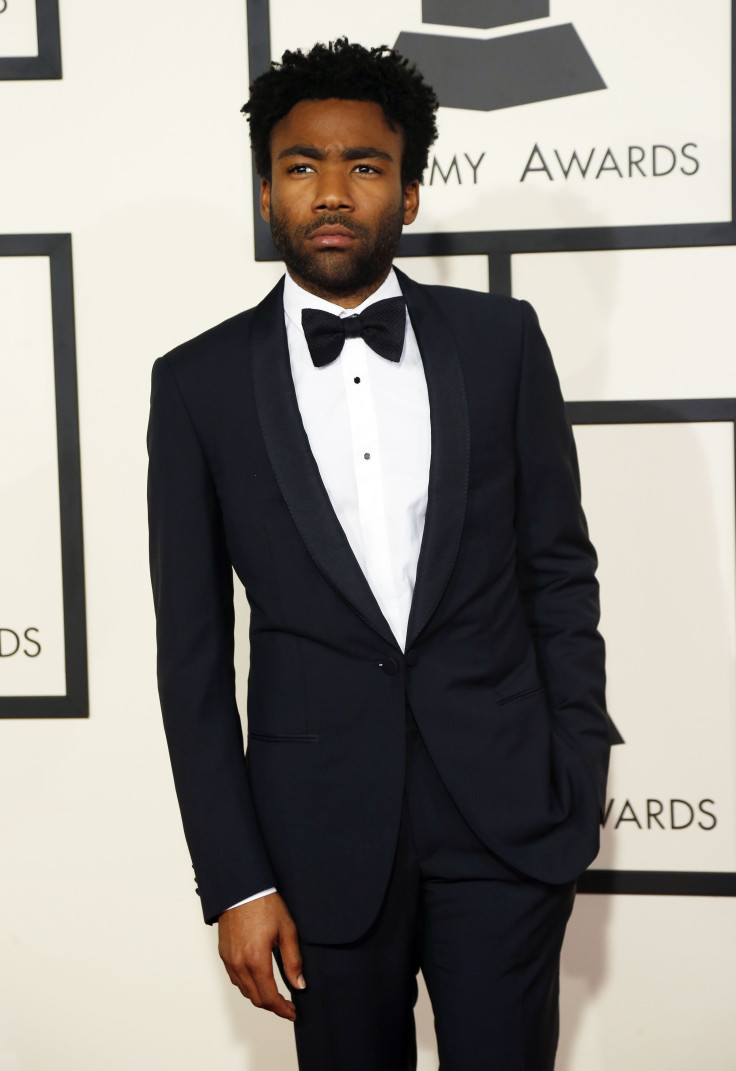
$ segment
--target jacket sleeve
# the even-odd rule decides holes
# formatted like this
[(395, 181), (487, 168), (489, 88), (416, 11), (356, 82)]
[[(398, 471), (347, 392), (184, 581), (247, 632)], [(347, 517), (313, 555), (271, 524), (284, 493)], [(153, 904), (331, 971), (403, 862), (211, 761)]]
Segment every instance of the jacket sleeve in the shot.
[(257, 822), (245, 764), (242, 730), (235, 697), (233, 580), (216, 491), (202, 447), (167, 358), (154, 362), (147, 442), (149, 455), (148, 490), (150, 567), (156, 616), (158, 686), (165, 730), (184, 830), (195, 872), (205, 922), (212, 923), (228, 906), (276, 883)]
[(567, 743), (584, 758), (595, 781), (601, 810), (605, 804), (605, 790), (610, 748), (610, 725), (605, 706), (605, 644), (599, 632), (599, 592), (596, 578), (597, 558), (590, 540), (581, 501), (580, 479), (575, 445), (552, 358), (533, 308), (522, 300), (523, 335), (516, 432), (517, 466), (516, 496), (517, 564), (521, 594), (537, 651), (539, 667), (554, 714), (553, 732), (561, 733)]

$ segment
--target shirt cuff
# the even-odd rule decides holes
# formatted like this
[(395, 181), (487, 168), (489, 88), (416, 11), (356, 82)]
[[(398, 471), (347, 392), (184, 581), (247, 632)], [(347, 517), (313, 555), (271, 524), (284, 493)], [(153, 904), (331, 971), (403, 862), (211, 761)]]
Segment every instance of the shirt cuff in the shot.
[(272, 887), (252, 895), (251, 896), (232, 905), (224, 910), (230, 910), (235, 907), (245, 904), (275, 892), (278, 890), (274, 887)]

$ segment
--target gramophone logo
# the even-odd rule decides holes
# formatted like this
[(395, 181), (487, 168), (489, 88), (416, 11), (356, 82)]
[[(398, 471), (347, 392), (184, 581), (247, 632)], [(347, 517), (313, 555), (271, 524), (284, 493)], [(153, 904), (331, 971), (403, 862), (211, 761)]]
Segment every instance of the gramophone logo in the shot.
[[(478, 111), (490, 111), (605, 89), (606, 85), (572, 24), (567, 24), (507, 34), (488, 39), (420, 33), (402, 32), (396, 42), (396, 49), (414, 61), (436, 91), (443, 106)], [(422, 0), (422, 23), (487, 30), (549, 17), (550, 0)]]

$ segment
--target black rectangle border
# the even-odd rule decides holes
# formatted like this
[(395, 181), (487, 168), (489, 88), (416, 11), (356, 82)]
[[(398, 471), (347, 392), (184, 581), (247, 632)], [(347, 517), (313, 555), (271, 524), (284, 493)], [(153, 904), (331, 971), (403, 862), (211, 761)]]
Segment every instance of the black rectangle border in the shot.
[[(721, 222), (643, 225), (618, 227), (572, 228), (474, 232), (418, 233), (404, 232), (397, 253), (400, 257), (480, 255), (488, 255), (492, 273), (494, 258), (501, 263), (512, 254), (573, 251), (736, 245), (736, 222), (733, 215), (736, 202), (736, 73), (733, 66), (736, 53), (736, 0), (731, 0), (731, 220)], [(249, 72), (251, 80), (269, 66), (271, 59), (269, 0), (246, 0)], [(255, 261), (276, 261), (280, 259), (272, 243), (268, 226), (260, 216), (260, 179), (252, 163), (252, 193)], [(493, 291), (509, 293), (510, 289), (494, 284)]]
[(50, 268), (57, 434), (66, 680), (66, 696), (0, 696), (0, 718), (85, 718), (89, 715), (85, 590), (80, 452), (71, 234), (27, 235), (0, 235), (0, 256), (40, 256), (49, 258)]
[[(568, 402), (566, 408), (571, 425), (588, 425), (721, 422), (733, 424), (736, 452), (736, 399), (718, 398), (700, 399), (680, 399)], [(695, 896), (736, 896), (736, 873), (722, 872), (646, 871), (593, 869), (586, 872), (578, 881), (578, 891), (582, 893)], [(736, 480), (734, 486), (734, 512), (736, 515)]]
[[(736, 72), (733, 65), (736, 54), (736, 0), (731, 1), (731, 179), (732, 197), (731, 220), (719, 222), (661, 225), (420, 234), (404, 233), (396, 255), (404, 257), (483, 255), (488, 259), (489, 289), (495, 293), (512, 295), (512, 255), (517, 254), (701, 247), (736, 245)], [(684, 896), (736, 896), (736, 873), (718, 872), (588, 870), (578, 881), (578, 892), (593, 894), (669, 895)], [(572, 424), (731, 421), (736, 426), (736, 401), (731, 399), (669, 399), (648, 401), (572, 402), (566, 406)], [(269, 0), (246, 0), (250, 80), (268, 67), (271, 61)], [(271, 241), (269, 228), (260, 215), (260, 178), (252, 164), (252, 194), (255, 261), (275, 261), (280, 259)]]
[(59, 4), (59, 0), (36, 0), (36, 13), (38, 48), (38, 54), (34, 56), (10, 57), (0, 57), (0, 80), (33, 80), (62, 79), (62, 73)]

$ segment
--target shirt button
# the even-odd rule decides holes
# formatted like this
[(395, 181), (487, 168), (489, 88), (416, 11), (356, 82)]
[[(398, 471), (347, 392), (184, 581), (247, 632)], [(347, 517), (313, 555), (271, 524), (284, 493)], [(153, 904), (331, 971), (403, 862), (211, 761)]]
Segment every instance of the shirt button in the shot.
[(354, 381), (357, 385), (361, 381), (359, 376), (355, 376), (357, 377), (354, 377)]
[(370, 459), (371, 454), (367, 452), (363, 454), (365, 459)]
[(398, 670), (398, 664), (396, 660), (389, 657), (376, 662), (377, 667), (383, 669), (383, 672), (389, 675), (395, 675)]

